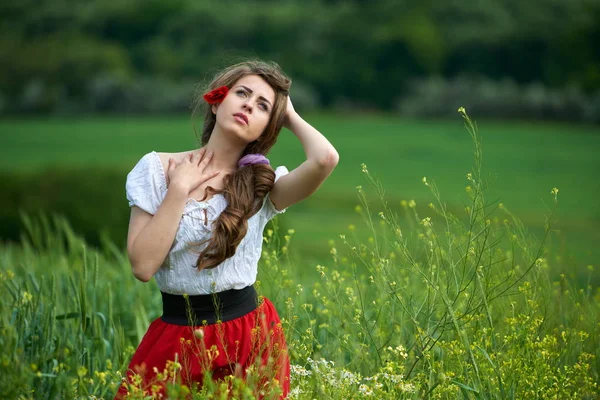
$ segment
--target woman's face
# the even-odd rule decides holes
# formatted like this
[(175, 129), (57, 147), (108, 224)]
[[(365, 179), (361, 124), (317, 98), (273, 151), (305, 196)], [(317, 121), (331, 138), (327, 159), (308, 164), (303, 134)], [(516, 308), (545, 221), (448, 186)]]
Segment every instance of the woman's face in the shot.
[(269, 123), (275, 99), (275, 92), (267, 82), (258, 75), (248, 75), (241, 78), (232, 85), (227, 95), (220, 104), (213, 105), (212, 111), (216, 114), (216, 120), (218, 124), (224, 132), (232, 132), (239, 138), (246, 143), (252, 142), (259, 138)]

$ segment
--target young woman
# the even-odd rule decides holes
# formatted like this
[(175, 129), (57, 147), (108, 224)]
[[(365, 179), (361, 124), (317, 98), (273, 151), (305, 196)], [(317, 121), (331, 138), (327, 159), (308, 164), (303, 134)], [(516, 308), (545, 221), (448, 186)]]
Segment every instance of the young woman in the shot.
[[(126, 195), (132, 208), (127, 243), (127, 249), (134, 276), (145, 283), (154, 276), (163, 298), (163, 315), (152, 323), (135, 353), (129, 367), (126, 381), (117, 394), (120, 399), (137, 387), (148, 392), (165, 392), (166, 375), (188, 385), (201, 384), (205, 373), (210, 371), (214, 380), (232, 375), (253, 380), (263, 393), (276, 386), (285, 398), (289, 390), (289, 358), (279, 318), (273, 305), (267, 298), (258, 298), (254, 289), (261, 250), (263, 229), (270, 219), (313, 193), (331, 173), (338, 161), (338, 154), (328, 140), (296, 113), (288, 94), (291, 82), (275, 64), (258, 61), (250, 61), (231, 66), (216, 75), (203, 96), (198, 96), (194, 105), (194, 113), (206, 106), (200, 149), (171, 154), (151, 152), (145, 155), (127, 176)], [(301, 141), (307, 159), (290, 173), (283, 165), (273, 170), (265, 156), (274, 144), (282, 127), (288, 128)]]

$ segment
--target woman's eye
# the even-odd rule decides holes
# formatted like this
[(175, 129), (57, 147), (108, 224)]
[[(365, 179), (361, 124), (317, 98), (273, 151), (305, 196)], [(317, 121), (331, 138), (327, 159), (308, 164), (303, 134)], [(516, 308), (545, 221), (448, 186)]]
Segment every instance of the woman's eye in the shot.
[(244, 90), (238, 90), (235, 92), (239, 95), (244, 95), (245, 97), (246, 93)]
[(262, 103), (259, 104), (261, 105), (259, 105), (263, 111), (268, 111), (268, 106), (266, 104)]

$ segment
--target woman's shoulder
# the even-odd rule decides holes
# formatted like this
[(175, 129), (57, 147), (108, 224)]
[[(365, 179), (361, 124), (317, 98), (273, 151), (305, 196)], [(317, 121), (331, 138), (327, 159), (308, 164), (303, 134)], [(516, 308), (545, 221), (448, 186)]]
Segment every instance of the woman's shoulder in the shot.
[(169, 159), (172, 158), (177, 162), (181, 161), (185, 156), (194, 151), (193, 150), (175, 153), (151, 151), (145, 154), (128, 174), (128, 179), (134, 181), (141, 181), (151, 179), (151, 177), (166, 186), (166, 172), (168, 168)]
[(190, 150), (188, 151), (179, 152), (175, 153), (165, 152), (159, 152), (155, 151), (152, 153), (155, 153), (159, 158), (161, 162), (164, 171), (166, 171), (168, 167), (168, 162), (171, 157), (174, 161), (179, 162), (183, 159), (188, 155), (194, 151), (195, 150)]

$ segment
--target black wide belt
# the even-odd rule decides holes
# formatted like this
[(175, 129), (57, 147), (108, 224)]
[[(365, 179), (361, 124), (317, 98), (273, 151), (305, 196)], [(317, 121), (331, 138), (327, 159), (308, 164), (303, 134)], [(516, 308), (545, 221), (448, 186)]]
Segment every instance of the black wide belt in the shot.
[(161, 292), (163, 305), (163, 314), (161, 318), (164, 322), (177, 325), (194, 326), (213, 324), (218, 321), (225, 322), (241, 317), (255, 310), (258, 305), (258, 299), (256, 291), (253, 285), (240, 290), (234, 289), (207, 295), (177, 295)]

